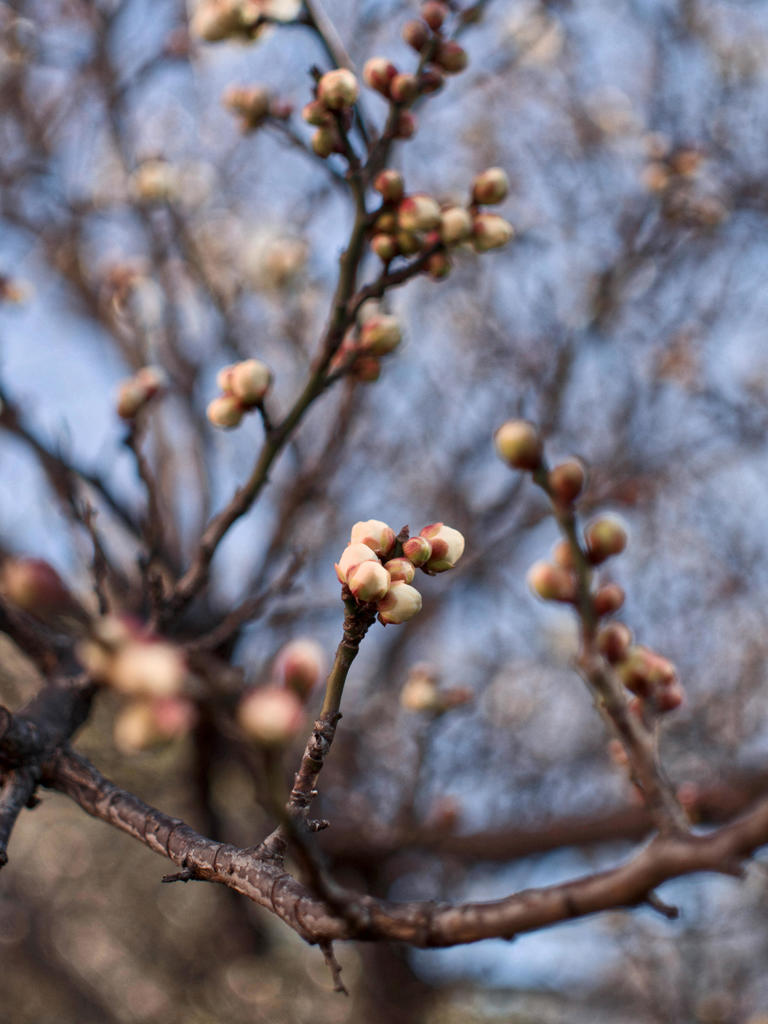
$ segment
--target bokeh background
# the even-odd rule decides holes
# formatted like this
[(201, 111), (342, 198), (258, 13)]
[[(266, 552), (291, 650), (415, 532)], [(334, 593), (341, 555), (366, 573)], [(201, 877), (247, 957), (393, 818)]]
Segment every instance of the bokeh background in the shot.
[[(412, 189), (462, 201), (474, 174), (493, 164), (507, 168), (513, 188), (501, 211), (517, 228), (514, 243), (485, 257), (461, 252), (447, 281), (416, 280), (390, 297), (407, 339), (375, 384), (342, 383), (310, 412), (256, 508), (231, 531), (218, 554), (209, 596), (186, 623), (189, 636), (246, 596), (273, 587), (259, 617), (237, 635), (224, 690), (268, 679), (273, 657), (287, 639), (308, 635), (331, 653), (340, 635), (341, 608), (332, 567), (356, 519), (383, 518), (396, 529), (443, 520), (465, 533), (468, 550), (456, 572), (425, 581), (423, 614), (405, 627), (373, 630), (352, 672), (341, 731), (322, 780), (322, 813), (334, 823), (323, 844), (340, 880), (392, 898), (490, 898), (616, 863), (639, 838), (630, 827), (594, 828), (634, 799), (571, 664), (576, 632), (570, 613), (537, 604), (527, 591), (524, 572), (557, 538), (542, 498), (494, 457), (491, 433), (506, 417), (523, 415), (540, 423), (553, 458), (576, 453), (591, 467), (583, 511), (613, 509), (629, 523), (631, 545), (606, 573), (628, 591), (623, 620), (678, 666), (688, 699), (663, 725), (662, 750), (671, 779), (698, 812), (701, 827), (764, 787), (768, 731), (767, 616), (768, 240), (768, 4), (759, 0), (493, 0), (463, 39), (471, 64), (418, 110), (419, 131), (392, 158)], [(248, 45), (190, 40), (185, 7), (173, 0), (20, 0), (0, 4), (0, 537), (1, 551), (47, 557), (86, 595), (91, 545), (36, 442), (102, 478), (130, 510), (142, 508), (143, 494), (114, 404), (117, 383), (146, 362), (164, 365), (174, 386), (153, 411), (147, 452), (162, 484), (163, 526), (180, 564), (186, 563), (201, 525), (248, 473), (261, 439), (255, 416), (231, 434), (213, 430), (203, 419), (221, 365), (255, 355), (275, 370), (274, 409), (285, 409), (300, 388), (322, 329), (353, 210), (344, 185), (304, 148), (310, 133), (297, 114), (311, 96), (310, 67), (328, 60), (306, 28), (283, 27)], [(296, 1022), (763, 1022), (768, 1021), (768, 880), (759, 857), (744, 880), (698, 879), (667, 885), (661, 894), (683, 911), (673, 924), (642, 910), (440, 953), (361, 945), (338, 950), (352, 997), (334, 996), (321, 955), (256, 908), (212, 886), (160, 886), (164, 862), (52, 794), (16, 827), (0, 882), (3, 1013), (9, 1024)], [(205, 708), (185, 739), (139, 754), (114, 748), (115, 697), (103, 696), (77, 744), (103, 771), (151, 803), (214, 836), (248, 846), (268, 831), (253, 766)], [(325, 7), (356, 66), (381, 53), (407, 71), (416, 63), (399, 34), (417, 4), (326, 0)], [(298, 112), (245, 136), (220, 99), (229, 83), (263, 84)], [(415, 666), (426, 664), (443, 687), (468, 687), (473, 699), (437, 719), (403, 708), (399, 694)], [(129, 607), (139, 585), (136, 541), (92, 492), (105, 545), (124, 576), (116, 592)], [(1, 636), (0, 697), (14, 708), (40, 685), (35, 668)], [(381, 125), (385, 104), (367, 91), (369, 117)]]

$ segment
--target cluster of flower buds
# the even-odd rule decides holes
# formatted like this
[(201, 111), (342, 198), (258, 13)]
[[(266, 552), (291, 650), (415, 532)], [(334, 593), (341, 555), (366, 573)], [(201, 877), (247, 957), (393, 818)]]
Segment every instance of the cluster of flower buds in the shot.
[(192, 33), (209, 42), (216, 42), (228, 39), (256, 39), (271, 22), (278, 21), (292, 22), (299, 14), (302, 6), (301, 0), (199, 0), (192, 16), (190, 27)]
[(207, 417), (214, 426), (226, 429), (237, 427), (245, 413), (258, 407), (263, 400), (270, 386), (272, 379), (271, 371), (264, 363), (256, 359), (250, 359), (222, 368), (217, 375), (217, 385), (223, 393), (210, 402), (207, 408)]
[(184, 655), (178, 647), (147, 630), (142, 624), (125, 616), (107, 615), (92, 624), (88, 637), (78, 644), (77, 655), (85, 670), (94, 678), (126, 696), (159, 699), (179, 697), (182, 693), (188, 674)]
[(507, 176), (501, 168), (491, 168), (475, 178), (472, 189), (472, 197), (468, 207), (451, 203), (440, 205), (435, 198), (425, 193), (406, 194), (402, 175), (394, 169), (384, 169), (374, 180), (373, 187), (382, 196), (382, 204), (371, 225), (370, 242), (372, 251), (386, 264), (398, 256), (410, 256), (425, 252), (431, 252), (425, 270), (434, 279), (443, 279), (450, 271), (449, 250), (464, 243), (470, 243), (479, 253), (503, 246), (512, 239), (512, 226), (500, 216), (483, 212), (479, 205), (502, 201), (508, 190)]
[[(576, 603), (578, 596), (578, 587), (576, 567), (576, 553), (568, 541), (563, 540), (555, 546), (551, 561), (541, 561), (534, 564), (529, 571), (527, 579), (531, 590), (543, 600), (567, 603)], [(584, 556), (589, 564), (596, 566), (624, 550), (627, 540), (626, 529), (618, 519), (610, 516), (602, 516), (587, 525), (584, 535)], [(592, 596), (593, 610), (598, 617), (608, 616), (619, 610), (624, 602), (624, 590), (614, 582), (598, 585)]]
[(603, 627), (598, 635), (597, 642), (598, 649), (603, 656), (614, 668), (618, 677), (626, 688), (634, 695), (633, 710), (640, 713), (647, 707), (659, 713), (669, 712), (679, 707), (685, 697), (674, 665), (666, 658), (645, 646), (633, 643), (631, 630), (624, 623), (612, 622)]
[(436, 717), (456, 708), (468, 704), (473, 698), (473, 692), (465, 687), (456, 687), (444, 689), (439, 689), (437, 675), (433, 667), (426, 663), (417, 663), (410, 671), (400, 694), (400, 704), (406, 710), (419, 713), (426, 713)]
[(124, 753), (130, 754), (165, 744), (184, 737), (190, 733), (197, 721), (197, 709), (193, 701), (182, 696), (155, 698), (137, 698), (130, 701), (119, 711), (114, 720), (113, 735), (116, 747)]
[(242, 132), (247, 133), (256, 130), (269, 119), (284, 120), (289, 118), (293, 109), (291, 104), (277, 97), (272, 97), (266, 87), (259, 85), (244, 86), (232, 85), (225, 90), (222, 99), (224, 106), (239, 117)]
[(0, 570), (0, 593), (10, 604), (42, 621), (54, 624), (62, 619), (73, 617), (81, 621), (85, 619), (85, 613), (56, 570), (46, 560), (34, 558), (7, 558)]
[(424, 75), (430, 82), (436, 78), (438, 83), (425, 91), (433, 91), (442, 84), (442, 74), (458, 74), (467, 67), (468, 57), (465, 50), (456, 42), (445, 37), (444, 25), (450, 11), (446, 4), (435, 0), (427, 0), (420, 8), (421, 20), (410, 20), (404, 25), (402, 35), (406, 43), (426, 61)]
[(399, 346), (402, 340), (402, 333), (399, 321), (395, 316), (380, 311), (377, 305), (365, 308), (358, 325), (346, 335), (331, 364), (333, 371), (347, 366), (352, 376), (359, 381), (369, 383), (378, 379), (381, 369), (381, 358), (394, 352)]
[(359, 95), (359, 86), (356, 76), (346, 68), (338, 68), (322, 75), (318, 81), (314, 100), (305, 105), (302, 111), (303, 120), (316, 129), (311, 140), (312, 149), (319, 157), (326, 158), (335, 152), (343, 152), (343, 145), (339, 130), (339, 119), (345, 131), (351, 126), (352, 109)]
[(117, 413), (123, 419), (132, 421), (138, 414), (154, 397), (163, 393), (167, 387), (168, 383), (167, 375), (162, 368), (155, 366), (145, 366), (120, 384), (117, 399)]
[(337, 578), (359, 604), (375, 604), (381, 624), (399, 624), (412, 618), (420, 611), (422, 604), (421, 594), (412, 584), (417, 567), (431, 575), (452, 569), (464, 551), (464, 538), (460, 532), (441, 523), (435, 523), (423, 528), (418, 537), (396, 536), (393, 530), (383, 521), (371, 520), (356, 523), (352, 529), (349, 542), (335, 566)]

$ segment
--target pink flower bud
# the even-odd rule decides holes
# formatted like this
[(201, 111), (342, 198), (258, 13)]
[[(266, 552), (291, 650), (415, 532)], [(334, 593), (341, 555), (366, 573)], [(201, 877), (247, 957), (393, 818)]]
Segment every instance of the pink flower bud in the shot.
[(381, 601), (389, 590), (391, 579), (388, 571), (378, 562), (366, 561), (352, 568), (348, 573), (347, 584), (352, 594), (358, 602), (376, 602)]
[(465, 546), (465, 539), (458, 530), (445, 526), (441, 521), (422, 528), (419, 535), (429, 540), (432, 550), (431, 557), (423, 567), (427, 573), (439, 573), (452, 569), (463, 553)]
[(360, 346), (369, 354), (379, 356), (388, 354), (398, 347), (402, 339), (401, 329), (396, 317), (385, 314), (377, 314), (364, 323), (360, 331)]
[(237, 713), (238, 722), (246, 735), (262, 745), (278, 747), (286, 744), (293, 740), (302, 728), (304, 720), (303, 706), (297, 695), (290, 690), (275, 686), (270, 686), (250, 691), (244, 696), (239, 705)]
[(472, 187), (472, 197), (474, 202), (483, 205), (487, 205), (500, 203), (507, 197), (509, 190), (509, 180), (507, 174), (501, 167), (491, 167), (475, 177)]
[(237, 427), (242, 420), (243, 410), (236, 398), (230, 395), (223, 395), (212, 400), (207, 407), (206, 414), (209, 421), (215, 426), (225, 429)]
[(588, 557), (592, 564), (601, 564), (609, 558), (622, 552), (627, 544), (627, 533), (622, 523), (616, 517), (601, 517), (588, 524), (585, 530)]
[[(392, 169), (385, 169), (378, 174), (373, 183), (373, 187), (382, 197), (387, 202), (398, 202), (402, 199), (404, 192), (404, 182), (402, 174), (396, 170)], [(394, 222), (391, 229), (390, 230), (394, 228)]]
[(397, 243), (396, 238), (389, 234), (384, 234), (380, 233), (373, 236), (370, 242), (371, 249), (379, 259), (386, 263), (392, 260), (398, 253), (399, 249)]
[(317, 127), (325, 127), (333, 123), (332, 117), (324, 103), (317, 100), (312, 100), (303, 107), (301, 116), (304, 121), (310, 125)]
[(429, 66), (421, 73), (419, 81), (420, 92), (424, 94), (431, 94), (437, 92), (443, 87), (445, 79), (443, 74), (437, 67)]
[(372, 383), (379, 379), (381, 372), (381, 364), (380, 359), (376, 356), (359, 356), (355, 362), (351, 372), (354, 379), (363, 383)]
[(363, 70), (363, 79), (368, 86), (388, 97), (390, 84), (398, 72), (394, 64), (384, 57), (376, 56), (366, 61)]
[(268, 90), (261, 85), (247, 86), (230, 85), (225, 91), (222, 98), (223, 105), (233, 112), (241, 116), (249, 128), (254, 128), (260, 125), (270, 114), (270, 95)]
[(311, 138), (311, 145), (314, 152), (322, 158), (326, 158), (334, 152), (337, 146), (338, 140), (336, 132), (334, 129), (327, 127), (321, 127), (314, 132)]
[(543, 452), (543, 445), (537, 429), (532, 423), (522, 420), (508, 420), (495, 432), (494, 441), (498, 455), (512, 468), (524, 470), (535, 470), (540, 465)]
[(351, 531), (350, 544), (363, 544), (370, 548), (376, 555), (386, 557), (394, 546), (396, 537), (393, 530), (384, 521), (372, 520), (356, 522)]
[(431, 712), (439, 712), (441, 705), (439, 694), (434, 677), (429, 673), (416, 670), (409, 675), (400, 693), (400, 704), (406, 710), (418, 713)]
[(428, 2), (423, 3), (420, 12), (423, 19), (433, 31), (438, 31), (442, 26), (448, 12), (446, 6), (436, 0), (428, 0)]
[(357, 542), (348, 544), (335, 567), (337, 577), (342, 584), (347, 583), (349, 573), (356, 566), (365, 561), (379, 561), (378, 557), (372, 549), (363, 543)]
[(575, 599), (577, 591), (576, 579), (572, 573), (546, 562), (542, 561), (534, 564), (530, 569), (527, 575), (528, 585), (535, 594), (544, 600), (548, 600), (569, 603)]
[(10, 603), (40, 619), (45, 619), (53, 615), (62, 614), (72, 611), (75, 606), (74, 600), (57, 571), (47, 562), (41, 559), (29, 558), (12, 558), (5, 562), (0, 573), (0, 587), (5, 597)]
[(401, 139), (409, 139), (414, 135), (417, 127), (417, 122), (415, 116), (409, 111), (405, 110), (401, 110), (393, 129), (393, 137)]
[(135, 379), (140, 386), (144, 388), (149, 399), (160, 393), (168, 386), (168, 377), (165, 371), (162, 367), (152, 365), (148, 365), (139, 369), (135, 375)]
[(593, 603), (595, 614), (600, 617), (611, 615), (621, 608), (624, 602), (625, 596), (624, 590), (618, 584), (610, 583), (600, 587), (595, 594), (593, 599)]
[(467, 67), (468, 63), (468, 56), (465, 50), (457, 43), (448, 39), (447, 41), (441, 41), (434, 61), (448, 74), (454, 74), (459, 73)]
[(617, 665), (617, 671), (622, 682), (630, 691), (642, 698), (656, 693), (657, 688), (670, 686), (676, 682), (676, 671), (674, 665), (669, 661), (643, 645), (634, 645), (629, 649), (626, 659)]
[(678, 681), (668, 686), (664, 686), (659, 688), (654, 695), (655, 707), (659, 713), (666, 713), (675, 710), (681, 706), (684, 700), (685, 692), (682, 686)]
[(421, 232), (428, 231), (438, 228), (441, 222), (441, 212), (438, 204), (434, 198), (424, 193), (414, 193), (401, 201), (398, 207), (398, 224), (402, 230), (410, 232)]
[(216, 383), (220, 390), (225, 394), (233, 394), (233, 386), (232, 382), (234, 369), (237, 364), (230, 364), (219, 370), (216, 377)]
[(231, 390), (242, 406), (252, 406), (258, 404), (264, 397), (270, 385), (272, 377), (271, 372), (265, 364), (256, 359), (248, 359), (235, 365), (232, 371), (231, 382)]
[(359, 88), (357, 80), (354, 74), (346, 68), (340, 68), (325, 73), (319, 80), (317, 92), (317, 98), (331, 110), (339, 110), (353, 106), (359, 96)]
[(197, 711), (193, 703), (185, 698), (172, 697), (157, 699), (141, 699), (133, 700), (119, 712), (115, 719), (113, 733), (115, 744), (121, 752), (131, 754), (187, 735), (194, 726), (197, 718)]
[(612, 665), (626, 660), (632, 643), (632, 634), (630, 630), (624, 623), (612, 622), (601, 629), (597, 637), (597, 649)]
[(586, 473), (583, 465), (579, 459), (569, 459), (553, 468), (548, 475), (548, 481), (552, 497), (562, 504), (567, 505), (572, 504), (582, 491), (586, 480)]
[(178, 695), (182, 690), (187, 672), (184, 656), (176, 646), (163, 641), (149, 641), (136, 640), (127, 643), (116, 651), (105, 678), (106, 682), (119, 692), (132, 696), (169, 697)]
[(392, 78), (389, 87), (389, 95), (393, 102), (404, 105), (410, 105), (419, 96), (419, 84), (418, 80), (414, 75), (406, 73), (399, 73)]
[(418, 53), (422, 51), (429, 41), (430, 37), (429, 31), (422, 21), (411, 20), (406, 22), (402, 30), (402, 36), (407, 45), (408, 45)]
[(426, 564), (432, 558), (432, 546), (430, 542), (426, 537), (419, 536), (408, 539), (403, 545), (403, 552), (406, 558), (416, 567), (420, 567)]
[(294, 692), (303, 700), (307, 699), (320, 680), (325, 671), (326, 659), (322, 647), (316, 642), (310, 639), (299, 638), (286, 644), (278, 654), (275, 663), (275, 671), (286, 687)]
[(454, 206), (442, 210), (440, 217), (440, 238), (445, 245), (452, 246), (466, 240), (472, 232), (472, 220), (468, 211), (462, 207)]
[(567, 540), (563, 540), (554, 545), (552, 556), (553, 564), (565, 569), (572, 570), (576, 569), (576, 561), (573, 549)]
[(402, 557), (388, 560), (383, 567), (389, 572), (392, 582), (404, 582), (409, 584), (413, 581), (415, 574), (415, 569), (413, 563), (407, 558)]
[(391, 584), (389, 591), (383, 599), (377, 605), (379, 621), (383, 624), (400, 624), (412, 618), (422, 609), (422, 599), (420, 593), (413, 587), (403, 582), (396, 582)]
[(486, 213), (476, 215), (473, 222), (473, 244), (476, 252), (485, 252), (505, 245), (513, 238), (514, 231), (510, 223), (499, 215)]

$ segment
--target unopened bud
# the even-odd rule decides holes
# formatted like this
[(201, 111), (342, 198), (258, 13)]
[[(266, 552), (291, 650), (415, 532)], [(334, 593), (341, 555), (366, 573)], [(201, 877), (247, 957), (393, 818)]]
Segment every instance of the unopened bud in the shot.
[(271, 372), (267, 366), (258, 359), (248, 359), (235, 365), (232, 371), (231, 380), (231, 391), (243, 406), (252, 406), (258, 404), (264, 397), (269, 388), (272, 377)]
[(488, 205), (500, 203), (507, 197), (509, 190), (509, 178), (502, 168), (494, 167), (488, 169), (475, 177), (472, 187), (472, 197), (474, 202), (483, 205)]
[(57, 571), (47, 562), (41, 559), (29, 558), (12, 558), (5, 562), (0, 573), (0, 589), (8, 602), (40, 619), (45, 619), (53, 615), (64, 614), (73, 610), (75, 603), (73, 598)]
[(379, 193), (386, 202), (398, 202), (402, 199), (404, 192), (404, 183), (402, 174), (396, 170), (392, 169), (385, 169), (378, 174), (373, 183), (374, 189)]
[(611, 517), (602, 517), (587, 525), (585, 532), (585, 538), (589, 560), (594, 564), (600, 564), (609, 558), (622, 552), (627, 544), (627, 532), (623, 525), (618, 519)]
[(400, 704), (405, 709), (416, 713), (437, 712), (440, 708), (440, 698), (434, 677), (426, 672), (414, 671), (409, 675), (400, 693)]
[(443, 87), (445, 79), (443, 73), (437, 68), (433, 66), (429, 66), (422, 71), (419, 80), (419, 84), (420, 92), (424, 94), (431, 94), (437, 92)]
[(269, 686), (260, 689), (252, 690), (244, 696), (238, 707), (237, 718), (242, 729), (250, 738), (263, 745), (277, 747), (285, 745), (294, 739), (302, 728), (304, 719), (303, 705), (297, 696), (290, 690), (275, 686)]
[(164, 641), (136, 640), (125, 644), (116, 651), (106, 674), (106, 682), (119, 692), (130, 696), (167, 697), (177, 696), (182, 690), (187, 671), (183, 655), (177, 647)]
[(405, 541), (403, 545), (403, 552), (405, 557), (416, 567), (420, 567), (426, 564), (432, 556), (432, 547), (430, 542), (426, 537), (418, 536)]
[(473, 223), (473, 244), (476, 252), (485, 252), (505, 245), (513, 238), (514, 231), (511, 224), (502, 217), (496, 214), (482, 213), (475, 216)]
[(468, 66), (468, 55), (461, 45), (451, 40), (447, 40), (440, 43), (435, 59), (435, 63), (439, 65), (447, 74), (454, 74), (462, 72)]
[(634, 645), (629, 650), (626, 659), (617, 666), (617, 671), (624, 685), (632, 692), (641, 697), (647, 697), (659, 687), (671, 686), (676, 680), (676, 671), (672, 663), (643, 645)]
[(334, 152), (337, 146), (338, 140), (336, 132), (333, 128), (325, 127), (319, 127), (313, 134), (311, 138), (311, 145), (314, 152), (322, 158), (326, 158)]
[(378, 602), (384, 598), (389, 589), (391, 581), (389, 573), (379, 562), (365, 561), (351, 569), (347, 578), (347, 584), (352, 594), (358, 602)]
[(396, 233), (396, 240), (399, 252), (404, 255), (412, 255), (420, 251), (422, 247), (422, 237), (416, 233), (400, 230)]
[(595, 613), (598, 617), (608, 616), (620, 609), (624, 602), (625, 597), (625, 593), (622, 587), (614, 583), (609, 583), (600, 587), (595, 594), (593, 600), (593, 605)]
[(363, 69), (363, 77), (366, 84), (373, 89), (385, 96), (389, 95), (390, 84), (398, 73), (394, 64), (384, 57), (373, 57), (366, 62)]
[(357, 80), (354, 74), (346, 68), (340, 68), (325, 73), (320, 79), (317, 90), (317, 98), (331, 110), (339, 110), (353, 106), (359, 96), (359, 88)]
[(429, 31), (423, 22), (414, 20), (407, 21), (402, 30), (402, 37), (407, 44), (419, 54), (429, 41), (430, 37)]
[(413, 563), (408, 559), (404, 557), (400, 557), (389, 560), (385, 563), (384, 568), (389, 572), (392, 582), (399, 582), (412, 583), (415, 575), (415, 569)]
[(452, 569), (463, 554), (465, 546), (465, 540), (462, 533), (439, 522), (424, 527), (420, 532), (420, 536), (428, 540), (432, 549), (430, 559), (422, 566), (427, 573), (439, 573)]
[(209, 421), (215, 426), (225, 429), (230, 429), (239, 425), (243, 416), (243, 410), (236, 398), (231, 395), (222, 395), (212, 400), (207, 407), (206, 414)]
[(433, 197), (423, 193), (414, 193), (401, 201), (398, 207), (398, 224), (402, 230), (410, 232), (421, 232), (430, 231), (439, 227), (441, 222), (441, 213), (439, 205)]
[(225, 394), (232, 394), (232, 383), (233, 373), (237, 364), (232, 364), (224, 367), (219, 370), (216, 377), (216, 383), (220, 390)]
[(391, 261), (398, 254), (399, 250), (395, 236), (388, 234), (380, 234), (375, 235), (371, 238), (370, 245), (371, 249), (382, 262), (387, 263)]
[(367, 561), (374, 561), (378, 562), (378, 557), (374, 551), (365, 544), (356, 542), (357, 543), (350, 543), (345, 549), (335, 567), (337, 577), (342, 584), (347, 583), (348, 575), (351, 570), (362, 562)]
[(543, 451), (543, 445), (537, 429), (532, 423), (524, 420), (508, 420), (495, 432), (494, 441), (497, 452), (502, 459), (511, 467), (522, 470), (534, 470), (538, 468), (541, 462)]
[(235, 0), (201, 0), (194, 12), (190, 26), (192, 33), (209, 42), (214, 42), (223, 40), (242, 31), (241, 4)]
[(612, 622), (599, 631), (597, 638), (597, 648), (605, 659), (613, 665), (626, 660), (632, 643), (632, 632), (624, 623)]
[(146, 390), (133, 378), (121, 382), (119, 387), (116, 407), (118, 415), (123, 419), (128, 420), (133, 419), (144, 406), (148, 398)]
[(582, 491), (586, 480), (586, 473), (583, 465), (580, 460), (573, 458), (557, 465), (548, 473), (548, 481), (552, 497), (562, 504), (567, 505), (572, 504)]
[(270, 93), (264, 86), (243, 86), (231, 85), (225, 91), (222, 98), (224, 106), (242, 117), (249, 128), (257, 128), (270, 114)]
[(576, 560), (574, 552), (569, 541), (565, 540), (561, 540), (555, 544), (552, 554), (552, 563), (564, 569), (573, 570), (576, 568)]
[(379, 356), (386, 355), (398, 347), (402, 339), (402, 335), (399, 323), (396, 317), (385, 314), (378, 314), (365, 322), (360, 331), (360, 346), (369, 354)]
[(423, 3), (420, 12), (423, 19), (433, 31), (438, 31), (442, 26), (447, 14), (447, 9), (445, 5), (437, 0), (428, 0), (428, 2)]
[(304, 121), (310, 125), (317, 127), (325, 127), (332, 123), (332, 117), (324, 103), (317, 100), (312, 100), (303, 107), (301, 116)]
[(303, 700), (307, 699), (320, 680), (325, 670), (326, 661), (323, 649), (315, 640), (300, 638), (288, 643), (281, 649), (275, 661), (275, 673), (284, 685)]
[(394, 126), (393, 131), (393, 137), (400, 139), (409, 139), (415, 134), (417, 123), (415, 116), (409, 110), (401, 110)]
[(410, 105), (417, 97), (419, 93), (419, 83), (417, 79), (414, 75), (406, 73), (399, 73), (394, 76), (389, 85), (389, 95), (393, 102), (404, 105)]
[(385, 522), (376, 520), (368, 520), (355, 523), (351, 531), (350, 544), (363, 544), (370, 548), (377, 556), (386, 557), (395, 545), (395, 533)]
[(362, 383), (372, 383), (378, 380), (381, 374), (381, 362), (378, 356), (361, 356), (356, 359), (352, 368), (351, 373), (354, 379)]
[(377, 605), (379, 621), (383, 624), (400, 624), (414, 617), (421, 610), (422, 604), (421, 594), (413, 587), (403, 582), (396, 582), (391, 584), (389, 591), (383, 599)]
[(660, 687), (655, 693), (654, 696), (655, 707), (659, 713), (665, 713), (675, 710), (681, 706), (684, 700), (685, 692), (682, 686), (679, 682), (675, 682), (669, 685)]
[(547, 600), (570, 603), (574, 601), (577, 591), (576, 579), (572, 573), (559, 567), (543, 561), (534, 564), (530, 569), (527, 575), (527, 582), (532, 591), (543, 600)]
[(464, 207), (453, 206), (442, 210), (440, 217), (440, 238), (445, 245), (452, 246), (464, 241), (469, 237), (472, 231), (472, 220), (470, 214)]

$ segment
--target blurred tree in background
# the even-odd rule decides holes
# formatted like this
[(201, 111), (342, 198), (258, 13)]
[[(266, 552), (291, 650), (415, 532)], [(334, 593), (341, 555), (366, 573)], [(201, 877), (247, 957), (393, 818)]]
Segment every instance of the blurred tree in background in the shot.
[[(758, 848), (768, 842), (768, 544), (760, 511), (768, 500), (767, 180), (768, 4), (718, 0), (528, 0), (435, 4), (204, 0), (190, 12), (175, 0), (20, 0), (0, 4), (0, 702), (0, 761), (1, 949), (3, 1018), (13, 1024), (124, 1022), (648, 1022), (758, 1023), (768, 1021), (768, 881)], [(465, 553), (451, 573), (416, 577), (424, 607), (410, 622), (382, 628), (332, 572), (356, 521), (403, 527), (443, 521), (466, 538)], [(316, 835), (304, 827), (314, 782), (305, 756), (304, 790), (283, 810), (322, 696), (305, 692), (333, 659), (346, 609), (347, 636), (370, 628), (348, 677), (340, 726), (318, 784)], [(183, 880), (198, 875), (186, 829), (149, 816), (130, 794), (258, 864), (247, 891), (281, 903), (287, 923), (224, 885), (158, 883), (173, 867), (146, 848), (165, 843)], [(604, 603), (627, 591), (620, 615), (640, 642), (640, 664), (603, 656), (590, 566), (602, 561), (581, 526), (610, 511), (627, 524), (628, 549), (597, 570)], [(542, 437), (551, 466), (577, 455), (588, 479), (575, 507), (534, 453), (520, 473), (494, 455), (493, 431), (511, 419), (507, 462)], [(545, 888), (557, 898), (549, 916), (537, 894), (504, 905), (528, 923), (473, 932), (474, 910), (454, 919), (442, 907)], [(398, 937), (356, 893), (421, 906)], [(307, 945), (323, 905), (334, 930), (370, 941), (326, 943)], [(336, 956), (350, 999), (332, 992)], [(80, 754), (122, 789), (105, 789)], [(82, 808), (137, 836), (133, 843)]]

